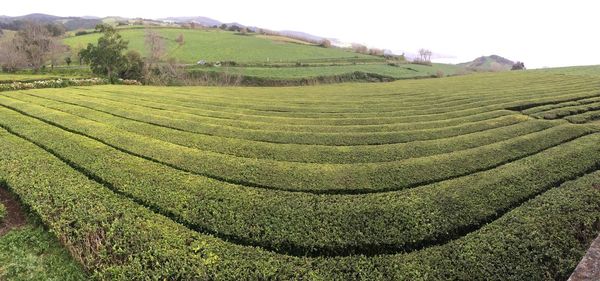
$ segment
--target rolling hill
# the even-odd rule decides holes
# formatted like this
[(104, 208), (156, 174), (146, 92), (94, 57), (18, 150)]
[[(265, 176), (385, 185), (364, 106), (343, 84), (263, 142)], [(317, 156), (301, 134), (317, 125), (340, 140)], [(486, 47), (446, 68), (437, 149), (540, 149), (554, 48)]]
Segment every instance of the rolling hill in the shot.
[(484, 56), (477, 58), (473, 61), (459, 64), (458, 65), (462, 66), (469, 70), (474, 71), (503, 71), (510, 70), (514, 63), (514, 62), (503, 57), (496, 55), (491, 55), (489, 56)]
[[(234, 61), (238, 63), (266, 63), (289, 62), (312, 62), (336, 60), (384, 61), (379, 57), (360, 54), (341, 49), (327, 48), (270, 40), (253, 35), (239, 35), (233, 32), (217, 30), (210, 30), (171, 28), (159, 28), (155, 29), (166, 41), (168, 56), (174, 57), (185, 63), (193, 64), (200, 60), (213, 61)], [(145, 41), (145, 28), (132, 28), (130, 29), (121, 29), (120, 33), (129, 43), (130, 48), (146, 54)], [(86, 35), (66, 38), (64, 42), (71, 47), (84, 46), (90, 43), (95, 43), (100, 35), (95, 33)], [(175, 41), (179, 35), (183, 35), (185, 42), (181, 47)]]

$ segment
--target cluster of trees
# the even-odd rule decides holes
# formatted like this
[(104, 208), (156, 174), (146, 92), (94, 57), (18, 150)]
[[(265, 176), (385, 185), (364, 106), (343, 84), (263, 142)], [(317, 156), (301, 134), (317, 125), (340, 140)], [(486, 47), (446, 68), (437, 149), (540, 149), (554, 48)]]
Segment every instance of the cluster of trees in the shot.
[(12, 72), (27, 67), (31, 68), (35, 71), (39, 71), (43, 67), (49, 62), (52, 67), (64, 59), (64, 54), (68, 52), (69, 48), (61, 43), (58, 37), (65, 33), (65, 29), (61, 25), (53, 24), (42, 25), (37, 23), (27, 22), (21, 27), (12, 40), (5, 40), (0, 43), (0, 66), (3, 71)]
[(369, 48), (366, 46), (361, 44), (355, 43), (354, 42), (351, 46), (352, 51), (356, 52), (357, 53), (370, 55), (377, 56), (385, 56), (385, 51), (381, 49), (373, 48)]
[(413, 63), (424, 64), (430, 65), (431, 64), (431, 60), (432, 54), (433, 54), (431, 50), (423, 48), (418, 50), (418, 57), (413, 60)]
[(511, 70), (524, 70), (526, 69), (524, 63), (525, 62), (517, 61), (511, 68)]
[[(84, 62), (90, 65), (92, 72), (98, 75), (106, 77), (113, 82), (120, 78), (125, 79), (135, 80), (149, 84), (162, 85), (168, 84), (172, 81), (181, 78), (184, 73), (183, 67), (177, 64), (175, 60), (171, 58), (166, 59), (166, 44), (163, 38), (160, 34), (153, 30), (147, 30), (145, 37), (145, 45), (148, 51), (148, 55), (144, 58), (139, 52), (132, 50), (127, 51), (128, 47), (128, 42), (124, 40), (114, 27), (105, 24), (96, 26), (96, 31), (102, 33), (96, 44), (88, 44), (87, 48), (81, 50), (80, 55)], [(176, 40), (180, 45), (184, 44), (184, 39), (182, 34)]]

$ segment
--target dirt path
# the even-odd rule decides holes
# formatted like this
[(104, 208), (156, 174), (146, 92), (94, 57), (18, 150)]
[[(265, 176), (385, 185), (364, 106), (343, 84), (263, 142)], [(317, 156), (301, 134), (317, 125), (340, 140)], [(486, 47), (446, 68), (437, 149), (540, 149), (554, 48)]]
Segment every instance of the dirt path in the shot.
[(600, 234), (592, 244), (588, 250), (586, 254), (580, 262), (571, 276), (567, 281), (588, 281), (586, 280), (595, 281), (600, 280)]
[(23, 212), (19, 203), (13, 195), (8, 191), (0, 186), (0, 202), (6, 207), (7, 211), (7, 215), (4, 219), (2, 223), (0, 223), (0, 237), (12, 229), (20, 227), (27, 223), (26, 218)]

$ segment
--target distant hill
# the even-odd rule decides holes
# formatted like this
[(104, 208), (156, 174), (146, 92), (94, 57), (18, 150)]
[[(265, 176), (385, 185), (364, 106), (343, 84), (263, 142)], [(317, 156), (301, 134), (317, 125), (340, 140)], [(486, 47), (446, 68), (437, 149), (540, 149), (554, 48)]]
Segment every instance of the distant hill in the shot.
[(468, 62), (457, 64), (464, 67), (468, 70), (475, 71), (503, 71), (510, 70), (514, 63), (513, 61), (497, 55), (492, 55), (488, 56), (484, 56), (477, 58), (470, 62)]
[(162, 21), (170, 21), (176, 23), (188, 23), (192, 22), (198, 24), (209, 27), (217, 25), (217, 26), (222, 24), (223, 23), (219, 21), (211, 18), (199, 16), (195, 16), (191, 17), (170, 17), (157, 19), (157, 20)]
[(53, 23), (60, 23), (64, 25), (67, 30), (88, 29), (95, 27), (98, 24), (102, 22), (99, 18), (79, 17), (62, 17), (37, 13), (22, 16), (12, 17), (4, 16), (0, 17), (0, 29), (17, 30), (21, 27), (24, 22), (29, 21), (36, 22), (44, 24)]

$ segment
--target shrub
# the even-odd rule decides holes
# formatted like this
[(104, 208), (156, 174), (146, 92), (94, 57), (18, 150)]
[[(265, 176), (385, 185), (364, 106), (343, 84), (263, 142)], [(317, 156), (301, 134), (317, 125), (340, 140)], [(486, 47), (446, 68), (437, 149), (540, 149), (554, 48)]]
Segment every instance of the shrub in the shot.
[(0, 84), (0, 92), (5, 91), (25, 90), (29, 89), (50, 88), (62, 88), (70, 86), (86, 86), (108, 84), (109, 81), (106, 79), (98, 78), (76, 79), (62, 79), (58, 79), (44, 80), (29, 82), (14, 82), (10, 83)]

